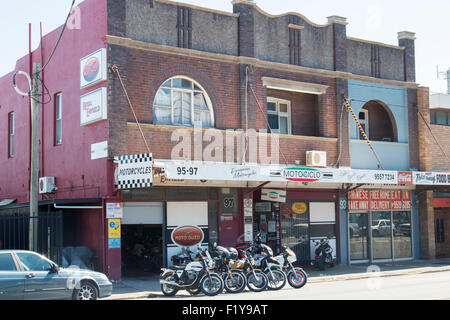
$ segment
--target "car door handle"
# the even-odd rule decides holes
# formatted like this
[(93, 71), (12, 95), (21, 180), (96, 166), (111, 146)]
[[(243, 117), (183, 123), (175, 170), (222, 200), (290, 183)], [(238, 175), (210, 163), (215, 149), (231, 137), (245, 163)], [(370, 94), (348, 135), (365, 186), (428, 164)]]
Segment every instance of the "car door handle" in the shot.
[(25, 276), (28, 278), (34, 278), (35, 276), (35, 274), (31, 273), (30, 273)]

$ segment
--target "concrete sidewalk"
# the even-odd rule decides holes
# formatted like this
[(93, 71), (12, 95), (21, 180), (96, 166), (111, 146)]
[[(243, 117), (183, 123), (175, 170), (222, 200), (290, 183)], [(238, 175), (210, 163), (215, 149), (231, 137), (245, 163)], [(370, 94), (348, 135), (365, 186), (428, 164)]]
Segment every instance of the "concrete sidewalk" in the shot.
[[(450, 271), (450, 258), (445, 259), (423, 260), (414, 260), (394, 262), (385, 262), (372, 265), (368, 264), (340, 265), (321, 271), (311, 268), (304, 269), (308, 276), (308, 284), (329, 281), (337, 281), (361, 279), (377, 276), (384, 277), (436, 272)], [(114, 285), (112, 296), (102, 300), (142, 299), (162, 296), (158, 275), (143, 277), (123, 278), (121, 282)]]

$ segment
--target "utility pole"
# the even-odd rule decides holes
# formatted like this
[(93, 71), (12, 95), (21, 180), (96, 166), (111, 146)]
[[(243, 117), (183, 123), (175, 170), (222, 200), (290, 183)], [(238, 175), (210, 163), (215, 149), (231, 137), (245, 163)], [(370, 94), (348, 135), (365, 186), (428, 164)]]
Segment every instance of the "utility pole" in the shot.
[(38, 204), (39, 184), (39, 143), (40, 121), (40, 98), (41, 94), (40, 82), (38, 78), (41, 68), (40, 63), (33, 63), (33, 70), (32, 94), (31, 99), (31, 126), (32, 130), (31, 139), (31, 157), (30, 180), (30, 213), (29, 236), (29, 247), (31, 251), (37, 251), (38, 247), (38, 239), (37, 235), (38, 231), (38, 224), (39, 208)]
[[(19, 95), (31, 97), (31, 144), (30, 149), (31, 157), (30, 180), (30, 200), (29, 223), (29, 250), (34, 251), (38, 251), (38, 215), (39, 217), (38, 208), (39, 180), (39, 143), (40, 121), (41, 90), (39, 76), (41, 69), (41, 63), (33, 63), (33, 74), (31, 78), (26, 72), (18, 71), (13, 78), (13, 84), (16, 91)], [(28, 80), (29, 92), (24, 92), (19, 89), (16, 82), (16, 75), (23, 75)]]

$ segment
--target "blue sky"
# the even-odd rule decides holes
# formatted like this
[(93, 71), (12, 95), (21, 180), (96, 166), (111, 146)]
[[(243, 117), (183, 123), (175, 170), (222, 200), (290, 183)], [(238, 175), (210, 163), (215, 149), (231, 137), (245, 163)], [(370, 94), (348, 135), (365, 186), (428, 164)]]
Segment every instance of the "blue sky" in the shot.
[[(429, 1), (417, 0), (370, 0), (366, 1), (356, 0), (318, 0), (314, 1), (294, 0), (256, 0), (257, 5), (265, 11), (271, 14), (279, 14), (289, 12), (297, 12), (302, 14), (312, 21), (319, 24), (325, 24), (329, 15), (338, 15), (347, 17), (349, 24), (347, 28), (347, 36), (397, 45), (397, 32), (405, 30), (415, 32), (417, 37), (416, 44), (416, 64), (417, 82), (421, 85), (430, 87), (432, 92), (445, 92), (447, 87), (446, 82), (442, 77), (438, 80), (436, 66), (442, 71), (450, 69), (450, 43), (448, 35), (450, 28), (450, 0), (433, 0)], [(28, 23), (33, 23), (33, 49), (38, 46), (39, 32), (39, 22), (43, 22), (44, 35), (63, 24), (72, 0), (20, 0), (10, 1), (2, 0), (0, 11), (0, 36), (4, 44), (0, 64), (0, 76), (12, 71), (17, 60), (28, 52)], [(191, 4), (232, 13), (231, 0), (185, 0), (180, 2)], [(83, 2), (79, 0), (75, 4)]]

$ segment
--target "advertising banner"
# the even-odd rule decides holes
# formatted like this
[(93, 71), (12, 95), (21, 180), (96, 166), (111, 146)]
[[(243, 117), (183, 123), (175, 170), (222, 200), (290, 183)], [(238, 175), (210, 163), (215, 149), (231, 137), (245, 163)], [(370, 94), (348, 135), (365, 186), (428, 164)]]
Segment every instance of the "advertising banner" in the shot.
[(103, 120), (107, 119), (107, 88), (100, 88), (96, 90), (84, 95), (80, 99), (80, 125), (84, 126)]

